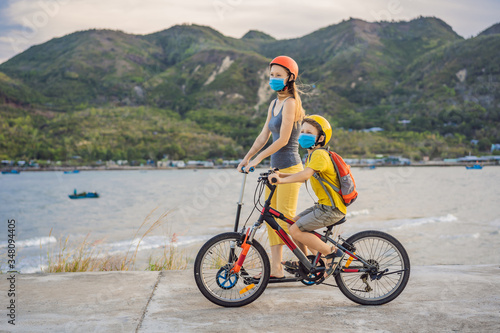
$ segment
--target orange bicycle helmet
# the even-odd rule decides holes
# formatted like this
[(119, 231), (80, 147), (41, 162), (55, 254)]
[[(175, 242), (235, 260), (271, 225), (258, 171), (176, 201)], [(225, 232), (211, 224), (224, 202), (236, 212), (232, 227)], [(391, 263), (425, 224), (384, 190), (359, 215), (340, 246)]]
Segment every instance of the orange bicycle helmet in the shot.
[(298, 76), (299, 70), (299, 68), (296, 62), (291, 58), (287, 56), (279, 56), (275, 58), (270, 62), (269, 67), (270, 67), (275, 64), (283, 67), (290, 73), (294, 75), (294, 78), (289, 80), (291, 82), (296, 80)]

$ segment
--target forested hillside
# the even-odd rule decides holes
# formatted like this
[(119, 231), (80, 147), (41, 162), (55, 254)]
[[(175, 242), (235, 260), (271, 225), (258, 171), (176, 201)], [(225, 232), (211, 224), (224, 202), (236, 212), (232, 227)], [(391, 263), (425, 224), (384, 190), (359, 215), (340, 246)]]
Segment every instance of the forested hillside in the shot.
[[(180, 25), (148, 35), (132, 35), (120, 31), (102, 30), (79, 31), (32, 47), (0, 65), (0, 159), (39, 159), (66, 160), (78, 154), (86, 161), (113, 159), (161, 159), (165, 154), (174, 159), (241, 158), (261, 129), (269, 102), (274, 96), (268, 85), (268, 63), (275, 56), (285, 54), (294, 58), (300, 66), (300, 81), (304, 89), (303, 104), (306, 112), (323, 114), (338, 128), (332, 144), (345, 156), (371, 157), (377, 154), (403, 155), (417, 160), (425, 156), (433, 158), (455, 157), (489, 150), (491, 143), (499, 143), (500, 105), (500, 36), (497, 24), (474, 38), (464, 40), (439, 18), (423, 17), (407, 22), (369, 22), (353, 19), (329, 26), (297, 39), (277, 40), (263, 32), (250, 31), (240, 39), (225, 36), (209, 27), (193, 25)], [(385, 131), (377, 133), (358, 132), (373, 127), (381, 127)], [(479, 145), (470, 144), (472, 139), (479, 140)]]

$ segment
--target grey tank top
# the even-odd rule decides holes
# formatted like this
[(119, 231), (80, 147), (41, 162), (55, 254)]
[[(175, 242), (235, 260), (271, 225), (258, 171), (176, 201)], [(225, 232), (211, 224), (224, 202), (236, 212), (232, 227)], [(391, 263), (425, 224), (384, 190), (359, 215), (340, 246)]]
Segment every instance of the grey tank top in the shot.
[[(298, 138), (300, 134), (301, 127), (300, 124), (294, 124), (290, 137), (287, 144), (275, 153), (271, 155), (271, 167), (282, 169), (290, 167), (301, 163), (300, 156), (298, 152)], [(272, 133), (273, 143), (280, 138), (280, 132), (282, 121), (282, 113), (284, 102), (277, 116), (274, 116), (274, 110), (277, 102), (276, 98), (271, 113), (271, 118), (268, 125), (271, 132)]]

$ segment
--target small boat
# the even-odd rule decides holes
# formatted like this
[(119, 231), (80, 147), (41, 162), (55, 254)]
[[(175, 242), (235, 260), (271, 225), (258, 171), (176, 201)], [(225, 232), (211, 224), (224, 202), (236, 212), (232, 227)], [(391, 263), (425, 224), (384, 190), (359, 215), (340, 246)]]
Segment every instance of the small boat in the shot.
[(69, 174), (78, 173), (81, 171), (79, 170), (73, 170), (71, 171), (64, 171), (64, 174)]
[(91, 198), (99, 198), (99, 194), (96, 192), (85, 192), (79, 193), (77, 194), (75, 190), (74, 194), (70, 195), (69, 196), (70, 199), (74, 199)]
[(13, 169), (12, 170), (2, 171), (2, 174), (20, 174), (20, 171)]
[(471, 166), (466, 166), (466, 169), (470, 170), (475, 169), (479, 170), (483, 168), (480, 164), (475, 164)]

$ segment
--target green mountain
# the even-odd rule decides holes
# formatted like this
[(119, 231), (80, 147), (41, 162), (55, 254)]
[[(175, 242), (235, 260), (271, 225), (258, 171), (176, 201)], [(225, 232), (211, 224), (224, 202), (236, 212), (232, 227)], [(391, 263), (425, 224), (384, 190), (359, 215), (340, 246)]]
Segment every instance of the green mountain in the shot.
[(49, 107), (57, 109), (64, 109), (83, 108), (89, 105), (100, 105), (141, 103), (141, 94), (133, 89), (146, 79), (167, 67), (160, 61), (161, 48), (139, 37), (118, 31), (102, 30), (90, 30), (77, 32), (60, 38), (55, 38), (43, 44), (34, 46), (4, 63), (1, 70), (10, 76), (21, 80), (48, 98)]
[[(360, 135), (351, 133), (353, 140), (366, 148), (360, 149), (335, 140), (344, 155), (371, 156), (376, 153), (403, 154), (418, 159), (425, 155), (433, 157), (454, 157), (475, 149), (488, 149), (490, 144), (500, 142), (498, 130), (500, 118), (499, 90), (500, 66), (498, 24), (474, 38), (464, 40), (439, 18), (423, 17), (408, 22), (368, 22), (352, 19), (323, 28), (301, 38), (278, 40), (260, 31), (250, 31), (240, 39), (225, 36), (210, 27), (194, 25), (180, 25), (148, 35), (132, 35), (120, 31), (102, 30), (81, 31), (34, 46), (0, 65), (0, 127), (4, 133), (18, 133), (18, 141), (5, 134), (0, 145), (0, 156), (8, 158), (66, 159), (76, 154), (88, 160), (114, 158), (159, 158), (164, 155), (177, 158), (241, 157), (261, 130), (268, 104), (274, 95), (267, 84), (267, 67), (270, 60), (281, 53), (292, 56), (300, 65), (300, 82), (304, 84), (303, 104), (307, 113), (323, 113), (335, 126), (347, 129), (384, 128), (384, 133)], [(480, 140), (479, 148), (467, 142), (472, 139)], [(39, 142), (48, 149), (30, 149)], [(414, 139), (427, 142), (424, 147), (415, 143)], [(197, 138), (193, 142), (181, 138)], [(367, 146), (359, 141), (368, 140)]]
[(481, 36), (496, 34), (500, 34), (500, 23), (497, 23), (490, 27), (485, 30), (478, 35)]
[(36, 91), (21, 82), (21, 80), (11, 78), (4, 73), (0, 72), (0, 105), (7, 104), (18, 104), (24, 106), (26, 106), (32, 103), (40, 103), (44, 100), (43, 96)]

